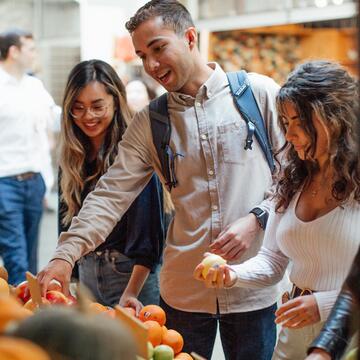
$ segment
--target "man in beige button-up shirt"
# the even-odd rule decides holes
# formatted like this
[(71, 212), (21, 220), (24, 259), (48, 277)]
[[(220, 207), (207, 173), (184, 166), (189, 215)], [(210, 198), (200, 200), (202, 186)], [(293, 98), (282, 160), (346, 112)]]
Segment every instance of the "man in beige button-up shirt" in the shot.
[[(218, 319), (225, 353), (228, 359), (270, 359), (275, 340), (274, 307), (278, 294), (276, 286), (258, 290), (236, 288), (219, 290), (206, 288), (192, 276), (195, 267), (224, 230), (226, 235), (218, 250), (227, 258), (239, 263), (255, 255), (261, 246), (263, 234), (254, 215), (248, 212), (256, 206), (268, 207), (265, 196), (271, 185), (271, 174), (265, 157), (255, 139), (252, 150), (244, 151), (244, 144), (247, 133), (246, 124), (235, 107), (226, 75), (216, 63), (205, 64), (197, 48), (197, 35), (190, 16), (184, 7), (177, 1), (151, 1), (152, 8), (146, 5), (127, 24), (137, 53), (142, 60), (146, 72), (168, 90), (168, 106), (171, 122), (171, 148), (182, 156), (176, 157), (176, 174), (179, 185), (171, 190), (171, 195), (175, 208), (175, 216), (168, 231), (160, 288), (163, 306), (168, 314), (167, 326), (181, 332), (184, 337), (186, 351), (196, 351), (207, 358), (211, 357)], [(154, 170), (165, 183), (153, 141), (149, 119), (149, 111), (147, 107), (135, 116), (119, 147), (119, 153), (113, 165), (99, 181), (97, 187), (87, 198), (78, 216), (74, 218), (68, 232), (62, 233), (53, 259), (39, 275), (44, 291), (50, 279), (55, 278), (67, 286), (72, 267), (78, 259), (98, 246), (106, 237), (149, 180)], [(279, 131), (277, 127), (274, 99), (279, 87), (269, 78), (256, 74), (249, 74), (251, 85), (265, 122), (271, 142), (276, 146)]]

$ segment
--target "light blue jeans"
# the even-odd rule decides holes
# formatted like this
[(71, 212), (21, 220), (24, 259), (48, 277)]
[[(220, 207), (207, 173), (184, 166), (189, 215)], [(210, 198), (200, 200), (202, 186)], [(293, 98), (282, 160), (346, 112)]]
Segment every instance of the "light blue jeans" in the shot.
[[(127, 257), (116, 250), (106, 250), (98, 252), (91, 252), (78, 261), (79, 269), (79, 279), (92, 293), (96, 301), (108, 306), (114, 306), (118, 304), (119, 300), (129, 281), (135, 261)], [(138, 298), (144, 305), (151, 304), (159, 304), (159, 278), (160, 264), (154, 273), (150, 273)]]

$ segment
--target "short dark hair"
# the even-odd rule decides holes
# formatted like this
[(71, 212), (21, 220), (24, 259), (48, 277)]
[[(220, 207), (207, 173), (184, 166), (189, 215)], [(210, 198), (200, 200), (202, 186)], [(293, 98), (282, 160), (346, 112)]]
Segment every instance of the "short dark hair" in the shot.
[(22, 44), (21, 43), (21, 38), (23, 38), (32, 39), (33, 37), (32, 33), (28, 31), (20, 29), (11, 29), (4, 32), (0, 34), (0, 60), (4, 60), (8, 57), (8, 53), (11, 46), (16, 46), (20, 48)]
[(137, 10), (134, 16), (131, 17), (129, 21), (126, 22), (125, 26), (127, 30), (131, 33), (136, 30), (139, 25), (148, 20), (155, 17), (161, 17), (165, 26), (168, 26), (172, 28), (176, 34), (182, 35), (188, 27), (194, 26), (194, 23), (188, 10), (179, 1), (173, 0), (151, 0), (143, 6)]

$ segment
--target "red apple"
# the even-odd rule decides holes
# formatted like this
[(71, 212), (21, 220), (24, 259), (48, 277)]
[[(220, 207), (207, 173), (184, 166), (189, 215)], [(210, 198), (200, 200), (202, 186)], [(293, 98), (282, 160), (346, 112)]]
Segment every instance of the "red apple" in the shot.
[(62, 305), (66, 305), (68, 304), (68, 300), (66, 296), (62, 293), (58, 291), (53, 290), (46, 292), (46, 298), (51, 304)]
[(18, 285), (16, 286), (15, 293), (17, 297), (17, 298), (21, 300), (24, 305), (30, 298), (31, 297), (27, 281), (23, 281)]

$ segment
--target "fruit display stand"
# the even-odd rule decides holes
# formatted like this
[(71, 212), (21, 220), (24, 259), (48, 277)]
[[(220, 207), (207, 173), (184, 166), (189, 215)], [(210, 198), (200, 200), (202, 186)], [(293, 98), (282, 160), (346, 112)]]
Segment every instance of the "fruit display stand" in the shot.
[(123, 308), (117, 305), (115, 308), (116, 317), (131, 331), (138, 345), (138, 349), (139, 359), (168, 360), (206, 360), (196, 354), (189, 354), (182, 351), (184, 344), (183, 336), (177, 331), (173, 329), (167, 329), (166, 325), (166, 315), (164, 310), (158, 305), (147, 305), (142, 308), (137, 317), (134, 312), (131, 313), (128, 308)]
[(40, 285), (36, 276), (30, 273), (26, 273), (27, 280), (14, 287), (7, 283), (7, 272), (0, 267), (0, 307), (9, 309), (0, 316), (0, 334), (4, 331), (10, 323), (18, 323), (39, 311), (46, 313), (45, 309), (52, 305), (70, 307), (75, 306), (75, 310), (82, 316), (88, 316), (97, 315), (109, 317), (120, 322), (127, 334), (131, 334), (137, 347), (138, 359), (151, 360), (207, 360), (194, 353), (190, 354), (183, 352), (184, 341), (182, 335), (174, 329), (169, 329), (165, 326), (166, 322), (166, 313), (159, 305), (147, 305), (142, 308), (137, 316), (135, 309), (118, 306), (114, 308), (108, 307), (94, 301), (90, 292), (82, 284), (78, 284), (74, 290), (76, 297), (71, 295), (67, 296), (63, 293), (61, 284), (56, 281), (50, 281), (46, 294), (42, 297)]
[(142, 322), (130, 314), (120, 306), (116, 306), (115, 309), (116, 318), (118, 318), (132, 333), (138, 347), (138, 355), (145, 359), (149, 358), (148, 357), (148, 331)]
[(37, 279), (36, 276), (35, 276), (29, 272), (26, 272), (26, 278), (28, 282), (29, 286), (30, 293), (32, 300), (36, 307), (39, 307), (43, 305), (43, 303), (41, 295), (41, 290)]

